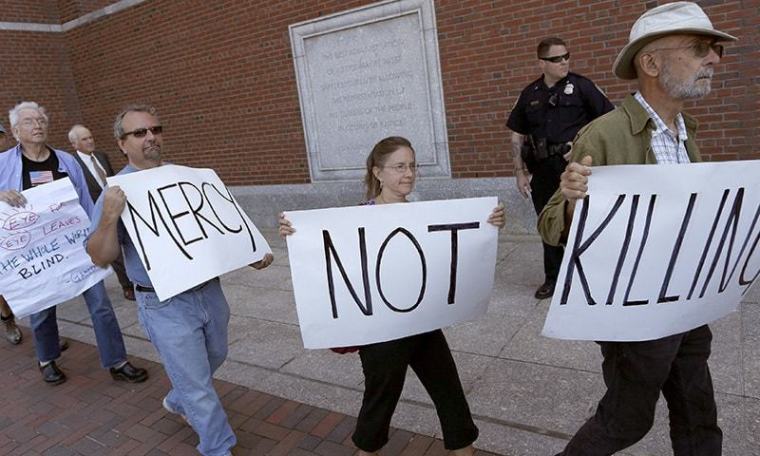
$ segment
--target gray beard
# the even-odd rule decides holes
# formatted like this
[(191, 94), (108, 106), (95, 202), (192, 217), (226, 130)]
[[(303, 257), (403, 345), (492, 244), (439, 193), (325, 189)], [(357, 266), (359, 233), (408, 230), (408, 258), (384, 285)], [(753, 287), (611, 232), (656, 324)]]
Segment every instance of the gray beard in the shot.
[(662, 69), (659, 80), (663, 87), (670, 97), (677, 100), (697, 99), (705, 96), (709, 94), (711, 90), (711, 79), (707, 80), (705, 85), (697, 81), (705, 81), (701, 77), (708, 75), (712, 78), (712, 72), (708, 69), (702, 70), (695, 74), (690, 80), (684, 81), (677, 81), (670, 70), (670, 64), (665, 64)]

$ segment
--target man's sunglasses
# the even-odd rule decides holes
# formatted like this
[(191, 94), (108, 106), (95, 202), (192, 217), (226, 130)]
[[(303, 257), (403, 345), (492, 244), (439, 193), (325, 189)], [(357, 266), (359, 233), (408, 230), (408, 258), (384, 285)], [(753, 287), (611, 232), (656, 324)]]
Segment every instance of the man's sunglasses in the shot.
[(659, 48), (652, 49), (649, 51), (666, 50), (691, 49), (696, 57), (703, 58), (707, 56), (712, 49), (721, 59), (723, 57), (724, 51), (724, 46), (715, 42), (711, 42), (700, 40), (688, 46)]
[(565, 54), (557, 56), (547, 57), (539, 57), (540, 60), (547, 61), (553, 63), (559, 63), (564, 60), (568, 62), (570, 58), (570, 54), (569, 52)]
[(144, 138), (147, 134), (149, 130), (153, 135), (158, 135), (162, 134), (163, 128), (160, 124), (149, 128), (142, 128), (136, 129), (132, 131), (123, 133), (120, 139), (123, 139), (132, 134), (135, 138)]

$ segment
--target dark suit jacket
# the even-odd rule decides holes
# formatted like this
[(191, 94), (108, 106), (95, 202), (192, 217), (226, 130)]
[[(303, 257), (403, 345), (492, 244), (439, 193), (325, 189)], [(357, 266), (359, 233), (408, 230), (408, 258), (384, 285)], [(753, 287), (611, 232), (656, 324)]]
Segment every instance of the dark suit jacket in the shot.
[[(93, 201), (96, 202), (102, 191), (102, 189), (99, 184), (96, 176), (93, 176), (86, 164), (81, 159), (76, 151), (72, 154), (82, 168), (89, 191)], [(94, 153), (98, 161), (105, 171), (107, 176), (112, 176), (115, 174), (107, 155), (101, 152), (95, 151)]]

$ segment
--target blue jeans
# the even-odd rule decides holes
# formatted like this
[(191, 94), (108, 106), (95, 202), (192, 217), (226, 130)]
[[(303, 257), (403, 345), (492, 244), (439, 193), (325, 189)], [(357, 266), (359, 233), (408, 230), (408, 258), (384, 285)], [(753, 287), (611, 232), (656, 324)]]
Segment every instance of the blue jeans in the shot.
[(228, 327), (230, 312), (218, 279), (214, 279), (203, 286), (184, 292), (165, 301), (159, 301), (154, 292), (136, 292), (140, 321), (148, 337), (158, 352), (172, 386), (167, 396), (168, 405), (174, 410), (184, 415), (199, 437), (198, 451), (205, 456), (225, 456), (236, 443), (236, 439), (212, 382), (212, 376), (225, 360), (227, 355)]
[[(90, 314), (96, 338), (101, 364), (105, 368), (113, 367), (127, 360), (127, 356), (121, 331), (103, 282), (101, 281), (84, 292), (83, 296)], [(42, 362), (52, 361), (60, 357), (59, 336), (56, 315), (56, 306), (31, 315), (30, 319), (37, 357)]]

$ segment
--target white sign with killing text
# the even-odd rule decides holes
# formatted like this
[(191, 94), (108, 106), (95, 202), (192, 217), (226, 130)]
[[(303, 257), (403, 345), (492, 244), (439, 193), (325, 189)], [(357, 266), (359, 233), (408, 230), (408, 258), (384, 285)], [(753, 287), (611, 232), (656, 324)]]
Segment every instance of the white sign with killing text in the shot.
[(287, 241), (295, 298), (305, 348), (325, 348), (360, 345), (396, 339), (445, 327), (458, 322), (474, 319), (486, 312), (494, 279), (498, 229), (486, 221), (498, 202), (495, 197), (472, 199), (348, 207), (285, 213), (297, 232), (287, 237)]
[(557, 285), (543, 331), (544, 335), (555, 338), (612, 341), (638, 341), (655, 339), (690, 330), (715, 320), (735, 310), (760, 273), (760, 160), (682, 165), (637, 165), (594, 167), (589, 180), (588, 198), (582, 203), (577, 204)]
[(21, 192), (27, 200), (26, 206), (17, 208), (0, 201), (0, 293), (4, 296), (14, 313), (19, 318), (38, 312), (78, 296), (111, 273), (111, 269), (97, 267), (91, 261), (83, 246), (83, 242), (89, 231), (90, 221), (79, 201), (78, 196), (70, 180), (65, 178)]
[(271, 251), (267, 242), (213, 170), (193, 168), (175, 165), (165, 165), (155, 168), (107, 178), (110, 186), (119, 185), (127, 197), (127, 203), (121, 218), (146, 270), (159, 299), (167, 299), (222, 274), (258, 261)]

